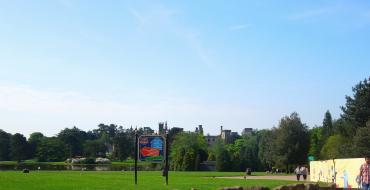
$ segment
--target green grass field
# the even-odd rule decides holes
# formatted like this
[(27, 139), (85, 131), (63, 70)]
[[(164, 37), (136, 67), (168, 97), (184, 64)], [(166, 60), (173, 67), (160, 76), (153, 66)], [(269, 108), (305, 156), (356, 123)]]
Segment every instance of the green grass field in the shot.
[(232, 186), (258, 186), (275, 187), (280, 185), (294, 183), (294, 181), (260, 180), (219, 179), (212, 177), (215, 176), (240, 176), (244, 173), (236, 172), (170, 172), (169, 179), (169, 185), (165, 187), (165, 179), (161, 176), (161, 172), (138, 172), (138, 186), (134, 185), (134, 172), (102, 172), (86, 171), (82, 172), (76, 171), (32, 171), (28, 174), (21, 173), (20, 171), (0, 171), (0, 190), (127, 190), (131, 189), (146, 190), (161, 190), (166, 189), (171, 190), (175, 189), (180, 190), (188, 190), (192, 188), (196, 188), (202, 190), (214, 190), (221, 187)]
[[(71, 165), (70, 163), (60, 162), (38, 162), (34, 160), (24, 160), (26, 161), (22, 161), (20, 164), (41, 164), (58, 165)], [(116, 161), (111, 163), (113, 165), (131, 166), (135, 165), (134, 164), (134, 161), (126, 161), (118, 162)], [(15, 161), (0, 161), (0, 165), (15, 165), (19, 164)], [(138, 162), (138, 165), (150, 165), (150, 163), (146, 162)]]

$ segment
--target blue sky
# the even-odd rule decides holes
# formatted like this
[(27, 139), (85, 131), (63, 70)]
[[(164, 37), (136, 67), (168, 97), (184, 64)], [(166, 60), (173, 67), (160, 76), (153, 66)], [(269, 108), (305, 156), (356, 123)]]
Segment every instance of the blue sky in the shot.
[(341, 105), (345, 104), (345, 95), (352, 95), (351, 87), (370, 75), (370, 3), (366, 1), (207, 1), (86, 1), (70, 0), (36, 1), (0, 1), (0, 102), (1, 128), (11, 133), (20, 132), (27, 135), (35, 131), (40, 131), (47, 135), (54, 135), (63, 128), (75, 126), (85, 130), (93, 129), (100, 123), (113, 123), (124, 126), (149, 126), (156, 129), (159, 121), (168, 121), (169, 125), (192, 130), (199, 124), (203, 124), (206, 133), (218, 134), (220, 125), (239, 132), (246, 127), (262, 129), (276, 126), (280, 118), (296, 110), (309, 126), (320, 125), (326, 110), (330, 110), (335, 118), (339, 117)]

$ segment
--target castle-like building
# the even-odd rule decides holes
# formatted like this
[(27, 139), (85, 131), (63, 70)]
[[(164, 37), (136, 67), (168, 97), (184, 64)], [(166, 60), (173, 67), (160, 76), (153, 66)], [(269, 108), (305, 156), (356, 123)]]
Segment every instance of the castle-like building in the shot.
[[(212, 146), (218, 141), (216, 140), (220, 140), (226, 144), (232, 144), (240, 135), (236, 132), (232, 131), (228, 129), (224, 129), (223, 126), (220, 126), (220, 134), (218, 135), (208, 135), (210, 134), (204, 135), (203, 129), (203, 125), (197, 125), (199, 126), (195, 128), (195, 132), (203, 135), (208, 145), (208, 146)], [(144, 134), (149, 135), (154, 134), (163, 135), (169, 132), (169, 126), (168, 128), (167, 122), (159, 122), (158, 125), (158, 131), (156, 132), (149, 127), (144, 127)], [(241, 134), (242, 135), (251, 135), (253, 130), (252, 128), (244, 128)], [(183, 132), (183, 128), (173, 127), (175, 128), (170, 129), (172, 130), (176, 128), (176, 133)]]
[[(222, 141), (226, 144), (230, 144), (234, 143), (234, 142), (239, 136), (239, 134), (230, 130), (222, 128), (224, 127), (222, 126), (220, 126), (220, 135), (213, 136), (208, 134), (209, 135), (204, 136), (208, 144), (208, 146), (212, 146), (216, 143), (217, 139), (223, 140)], [(252, 128), (245, 128), (242, 133), (242, 135), (250, 135), (252, 132)]]

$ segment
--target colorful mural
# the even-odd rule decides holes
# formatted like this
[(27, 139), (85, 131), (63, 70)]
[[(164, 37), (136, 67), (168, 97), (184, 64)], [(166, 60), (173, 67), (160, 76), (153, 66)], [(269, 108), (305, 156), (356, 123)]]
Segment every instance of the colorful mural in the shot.
[(359, 170), (360, 166), (365, 162), (364, 158), (353, 158), (349, 159), (338, 159), (319, 161), (310, 161), (310, 181), (318, 181), (330, 183), (336, 183), (337, 187), (348, 188), (357, 188), (361, 186), (358, 184), (358, 180)]

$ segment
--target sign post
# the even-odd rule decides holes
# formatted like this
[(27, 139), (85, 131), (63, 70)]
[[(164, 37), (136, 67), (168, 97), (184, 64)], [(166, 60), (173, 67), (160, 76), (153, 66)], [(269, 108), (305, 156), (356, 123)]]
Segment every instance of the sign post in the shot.
[(137, 129), (135, 129), (135, 185), (137, 185), (137, 169), (138, 153), (138, 148), (137, 144), (138, 142), (138, 138)]
[(163, 165), (163, 174), (166, 178), (166, 185), (168, 185), (168, 169), (169, 171), (168, 154), (169, 154), (168, 147), (169, 143), (168, 142), (168, 134), (165, 135), (167, 136), (155, 135), (143, 135), (139, 137), (138, 138), (137, 133), (135, 133), (136, 142), (135, 151), (135, 184), (137, 184), (137, 160), (141, 161), (157, 163), (162, 163)]
[(168, 132), (166, 135), (166, 144), (165, 149), (166, 147), (165, 156), (165, 167), (166, 181), (166, 185), (168, 185), (168, 180), (169, 166), (168, 159), (169, 151)]

